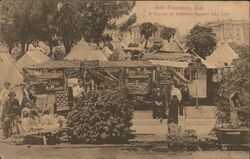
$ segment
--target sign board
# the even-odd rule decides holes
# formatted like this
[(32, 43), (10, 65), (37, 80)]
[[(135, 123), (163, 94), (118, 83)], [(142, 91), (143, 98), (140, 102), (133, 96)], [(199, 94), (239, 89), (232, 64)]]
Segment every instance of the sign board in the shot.
[(27, 70), (27, 76), (34, 76), (38, 78), (63, 78), (64, 76), (64, 74), (62, 70), (51, 70), (45, 69), (41, 69), (39, 70)]
[(144, 68), (138, 68), (134, 67), (136, 68), (128, 68), (126, 69), (125, 82), (125, 86), (127, 87), (129, 94), (146, 95), (148, 94), (149, 90), (149, 86), (148, 79), (149, 81), (151, 77), (152, 78), (153, 71), (152, 69)]
[(35, 87), (35, 91), (38, 92), (48, 92), (59, 91), (63, 91), (64, 89), (65, 84), (65, 80), (60, 78), (54, 78), (50, 79), (38, 79), (36, 83), (34, 85)]
[(149, 88), (147, 83), (139, 83), (139, 85), (137, 85), (133, 83), (129, 82), (131, 83), (126, 83), (125, 85), (128, 89), (129, 94), (133, 94), (144, 95), (148, 94)]
[(86, 70), (96, 68), (99, 66), (99, 61), (97, 60), (93, 60), (91, 61), (87, 61), (81, 62), (81, 67), (80, 65), (81, 69), (82, 69)]

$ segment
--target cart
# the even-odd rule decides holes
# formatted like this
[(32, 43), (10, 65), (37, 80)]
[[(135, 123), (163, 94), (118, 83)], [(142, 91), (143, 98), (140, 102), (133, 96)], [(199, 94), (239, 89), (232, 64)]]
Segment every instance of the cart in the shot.
[(239, 128), (235, 129), (231, 128), (216, 128), (215, 131), (216, 131), (216, 135), (218, 138), (219, 143), (222, 147), (223, 150), (227, 150), (228, 147), (249, 147), (249, 129), (247, 128)]

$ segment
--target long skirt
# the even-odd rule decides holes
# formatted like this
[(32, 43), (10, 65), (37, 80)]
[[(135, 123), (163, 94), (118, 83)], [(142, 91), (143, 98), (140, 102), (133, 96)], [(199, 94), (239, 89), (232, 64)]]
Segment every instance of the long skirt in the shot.
[(178, 114), (179, 102), (175, 100), (172, 100), (169, 106), (168, 122), (168, 124), (175, 123), (173, 124), (178, 124)]

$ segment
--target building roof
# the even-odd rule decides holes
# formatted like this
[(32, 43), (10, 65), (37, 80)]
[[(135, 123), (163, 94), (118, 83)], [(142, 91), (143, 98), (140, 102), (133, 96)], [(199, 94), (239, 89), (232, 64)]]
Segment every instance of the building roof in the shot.
[(236, 52), (226, 43), (222, 44), (220, 44), (216, 50), (209, 56), (206, 58), (205, 63), (213, 64), (214, 65), (218, 67), (230, 66), (232, 61), (237, 58), (238, 58), (238, 56)]
[(130, 54), (129, 53), (127, 54), (121, 49), (115, 49), (112, 55), (112, 61), (122, 61), (126, 60), (130, 58)]
[(108, 68), (126, 67), (152, 67), (154, 66), (151, 62), (147, 61), (103, 61), (99, 63), (99, 67)]
[(24, 68), (27, 69), (60, 69), (75, 68), (80, 67), (81, 61), (77, 60), (62, 60), (58, 61), (48, 61), (43, 63), (30, 66)]
[(172, 41), (168, 43), (163, 43), (165, 44), (161, 47), (160, 52), (176, 53), (185, 53), (185, 52), (181, 45), (174, 39)]
[(144, 53), (143, 59), (148, 60), (163, 60), (178, 61), (186, 61), (191, 62), (192, 57), (193, 56), (187, 53)]
[(39, 48), (35, 48), (33, 47), (29, 49), (30, 50), (26, 52), (23, 57), (20, 58), (16, 63), (16, 65), (20, 71), (25, 67), (37, 64), (46, 62), (47, 61), (51, 60), (48, 56), (43, 53)]
[(76, 44), (72, 49), (70, 53), (63, 59), (68, 60), (95, 60), (104, 61), (108, 61), (108, 59), (102, 54), (100, 50), (96, 49), (95, 48), (90, 46), (89, 44), (82, 40)]
[(14, 61), (11, 56), (7, 53), (0, 52), (0, 70), (1, 74), (0, 83), (0, 90), (3, 86), (4, 82), (8, 81), (9, 82), (11, 83), (11, 87), (12, 86), (19, 84), (23, 81), (23, 76), (21, 74), (13, 61)]
[[(30, 66), (25, 68), (26, 69), (59, 69), (76, 68), (80, 68), (81, 62), (83, 62), (84, 61), (76, 60), (64, 60), (62, 61), (48, 61), (44, 63)], [(151, 62), (147, 61), (100, 61), (99, 63), (99, 67), (104, 68), (110, 68), (127, 67), (150, 67), (154, 66)]]

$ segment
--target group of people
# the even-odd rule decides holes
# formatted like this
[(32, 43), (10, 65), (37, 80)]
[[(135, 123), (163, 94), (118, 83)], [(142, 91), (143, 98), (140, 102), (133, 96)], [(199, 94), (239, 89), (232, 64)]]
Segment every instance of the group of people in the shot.
[(19, 134), (19, 133), (23, 133), (25, 132), (43, 128), (49, 128), (48, 124), (52, 127), (56, 125), (60, 125), (63, 120), (63, 118), (57, 116), (53, 117), (49, 114), (49, 110), (45, 108), (41, 114), (38, 109), (34, 106), (35, 104), (36, 98), (29, 89), (29, 86), (25, 84), (24, 83), (20, 84), (20, 89), (14, 91), (10, 89), (11, 84), (9, 82), (5, 82), (4, 84), (4, 88), (1, 90), (0, 95), (0, 122), (0, 127), (3, 131), (3, 134), (5, 138), (9, 138), (11, 134), (15, 132)]
[(181, 112), (180, 110), (181, 110), (180, 104), (182, 99), (182, 95), (180, 90), (177, 88), (176, 88), (175, 84), (171, 84), (170, 96), (168, 98), (168, 95), (164, 94), (160, 88), (161, 87), (157, 87), (155, 91), (152, 96), (153, 104), (153, 118), (156, 119), (158, 119), (157, 118), (162, 120), (163, 119), (168, 118), (168, 124), (174, 123), (172, 124), (178, 124), (178, 117)]

